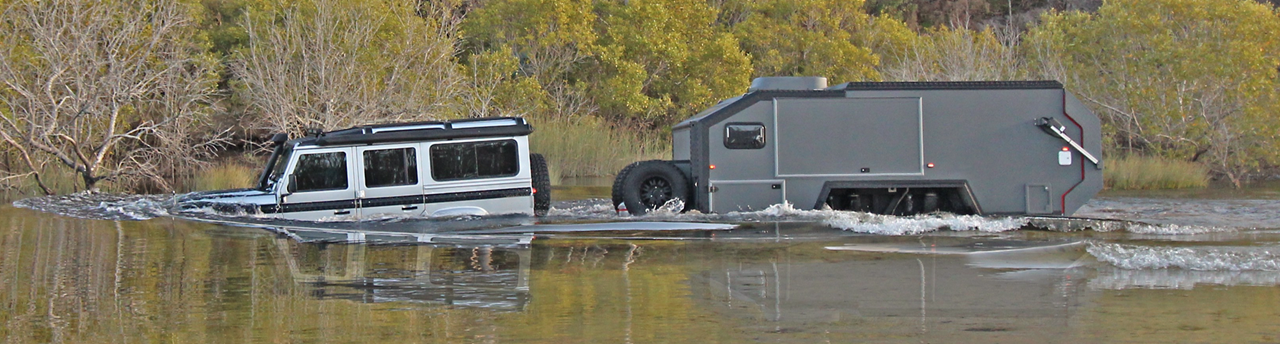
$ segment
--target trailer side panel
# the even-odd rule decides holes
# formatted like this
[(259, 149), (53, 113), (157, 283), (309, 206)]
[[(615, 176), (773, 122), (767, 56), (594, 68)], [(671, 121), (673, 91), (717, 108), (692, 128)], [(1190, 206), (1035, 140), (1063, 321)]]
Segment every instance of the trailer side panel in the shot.
[(865, 177), (886, 175), (919, 176), (923, 174), (922, 139), (922, 116), (919, 97), (892, 98), (783, 99), (777, 99), (776, 131), (777, 145), (776, 176), (781, 177)]

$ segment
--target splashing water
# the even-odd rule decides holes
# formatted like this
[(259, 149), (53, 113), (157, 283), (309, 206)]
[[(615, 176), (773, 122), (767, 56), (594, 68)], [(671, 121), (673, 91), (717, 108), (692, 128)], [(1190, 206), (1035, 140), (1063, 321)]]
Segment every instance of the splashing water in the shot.
[(72, 217), (86, 219), (115, 220), (145, 220), (157, 217), (169, 215), (168, 205), (172, 203), (172, 196), (166, 195), (129, 195), (113, 194), (86, 191), (66, 195), (39, 197), (20, 200), (13, 202), (14, 207), (34, 210)]
[(1275, 271), (1202, 271), (1177, 269), (1139, 270), (1129, 270), (1111, 267), (1100, 268), (1096, 277), (1088, 282), (1090, 288), (1116, 290), (1140, 288), (1145, 289), (1178, 289), (1189, 290), (1198, 285), (1243, 286), (1271, 286), (1280, 285), (1280, 274)]
[(1088, 252), (1099, 260), (1123, 269), (1138, 270), (1179, 268), (1187, 270), (1208, 271), (1280, 271), (1280, 248), (1274, 247), (1209, 247), (1203, 246), (1191, 247), (1147, 246), (1107, 243), (1095, 243), (1086, 248)]
[(836, 212), (822, 222), (828, 226), (861, 233), (888, 235), (910, 235), (936, 231), (946, 229), (957, 231), (1003, 232), (1019, 229), (1027, 225), (1028, 220), (1024, 218), (993, 218), (970, 215), (956, 215), (943, 213), (918, 215), (905, 217), (879, 215), (860, 213)]

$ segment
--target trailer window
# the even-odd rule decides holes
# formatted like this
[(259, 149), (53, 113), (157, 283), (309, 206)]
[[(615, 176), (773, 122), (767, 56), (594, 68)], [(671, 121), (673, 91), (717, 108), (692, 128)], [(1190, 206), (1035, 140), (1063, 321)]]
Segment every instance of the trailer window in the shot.
[(413, 185), (418, 183), (418, 171), (416, 163), (416, 154), (414, 148), (399, 148), (395, 149), (371, 150), (363, 151), (365, 187), (378, 187), (402, 185)]
[(331, 152), (327, 153), (307, 154), (301, 155), (294, 171), (297, 192), (328, 190), (339, 190), (347, 188), (347, 176), (346, 157), (344, 152)]
[(439, 181), (506, 177), (515, 176), (518, 172), (519, 165), (516, 140), (511, 140), (472, 142), (449, 144), (439, 144), (431, 146), (430, 150), (432, 179)]
[(725, 126), (725, 139), (724, 144), (727, 149), (760, 149), (764, 147), (766, 142), (765, 129), (764, 125), (760, 123), (730, 123)]

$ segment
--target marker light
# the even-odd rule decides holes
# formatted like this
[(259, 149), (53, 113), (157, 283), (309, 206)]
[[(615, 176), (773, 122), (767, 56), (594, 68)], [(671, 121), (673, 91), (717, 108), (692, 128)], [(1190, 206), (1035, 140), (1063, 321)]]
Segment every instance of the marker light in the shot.
[(1069, 147), (1065, 146), (1062, 149), (1062, 151), (1069, 151)]
[(934, 168), (935, 166), (935, 164), (933, 163), (928, 163), (926, 166), (929, 168)]
[(710, 166), (709, 164), (709, 169), (713, 169), (712, 170), (716, 169), (716, 165), (712, 164)]

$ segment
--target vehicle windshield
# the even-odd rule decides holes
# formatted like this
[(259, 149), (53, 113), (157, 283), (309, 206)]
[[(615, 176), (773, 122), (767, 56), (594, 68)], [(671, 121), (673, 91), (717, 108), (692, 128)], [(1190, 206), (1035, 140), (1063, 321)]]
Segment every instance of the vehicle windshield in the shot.
[[(268, 165), (266, 172), (268, 177), (264, 180), (262, 185), (260, 185), (261, 189), (266, 190), (270, 189), (280, 178), (284, 173), (290, 159), (292, 148), (291, 146), (287, 146), (281, 149), (274, 162), (274, 165)], [(272, 163), (270, 160), (268, 163)]]

